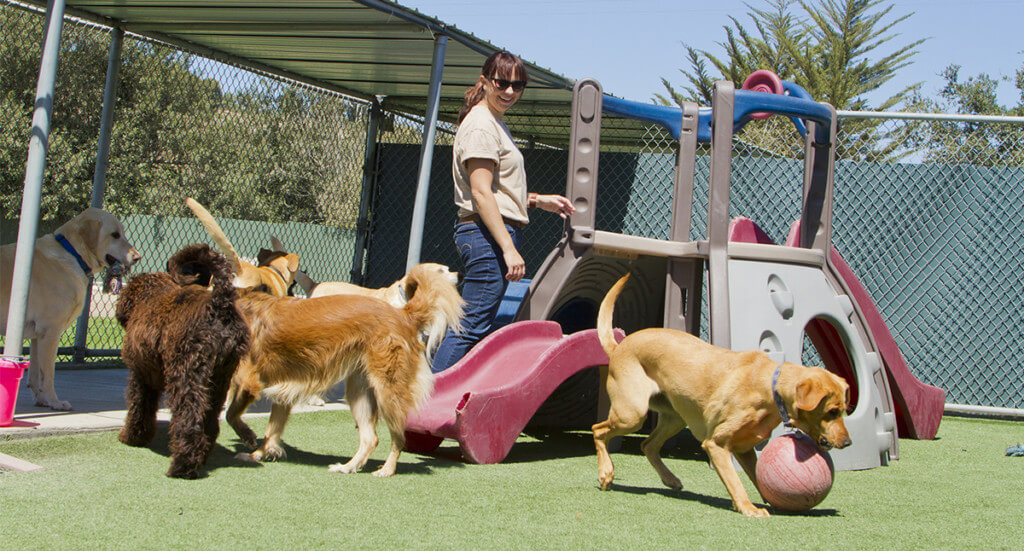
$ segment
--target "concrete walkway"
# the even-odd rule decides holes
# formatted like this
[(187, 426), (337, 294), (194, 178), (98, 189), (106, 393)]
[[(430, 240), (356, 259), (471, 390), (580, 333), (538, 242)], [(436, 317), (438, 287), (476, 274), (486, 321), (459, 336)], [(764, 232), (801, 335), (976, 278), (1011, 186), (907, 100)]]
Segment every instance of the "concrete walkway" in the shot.
[[(0, 442), (17, 438), (97, 431), (119, 430), (123, 425), (126, 413), (124, 394), (128, 370), (122, 369), (59, 369), (56, 373), (56, 393), (60, 399), (70, 402), (74, 409), (70, 411), (56, 411), (34, 405), (33, 393), (26, 387), (27, 371), (19, 386), (13, 424), (0, 428)], [(294, 409), (295, 413), (344, 409), (348, 407), (337, 395), (341, 396), (341, 385), (324, 398), (327, 403), (323, 406), (301, 406)], [(266, 415), (270, 409), (270, 403), (264, 399), (253, 404), (247, 415)], [(169, 411), (162, 408), (158, 414), (158, 420), (169, 420)]]

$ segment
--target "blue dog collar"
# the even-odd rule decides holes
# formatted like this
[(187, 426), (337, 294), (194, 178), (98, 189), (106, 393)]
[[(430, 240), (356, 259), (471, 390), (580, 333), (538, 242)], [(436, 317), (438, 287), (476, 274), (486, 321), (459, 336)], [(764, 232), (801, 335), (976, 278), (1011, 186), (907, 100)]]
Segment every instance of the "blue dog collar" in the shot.
[(772, 379), (772, 390), (773, 398), (778, 409), (784, 426), (791, 428), (795, 428), (794, 427), (786, 409), (781, 396), (777, 390), (778, 381), (780, 377), (782, 365), (781, 363), (777, 365), (774, 371)]
[(80, 267), (87, 276), (92, 275), (92, 270), (70, 243), (62, 234), (55, 234), (54, 237), (63, 247), (66, 251), (72, 255)]

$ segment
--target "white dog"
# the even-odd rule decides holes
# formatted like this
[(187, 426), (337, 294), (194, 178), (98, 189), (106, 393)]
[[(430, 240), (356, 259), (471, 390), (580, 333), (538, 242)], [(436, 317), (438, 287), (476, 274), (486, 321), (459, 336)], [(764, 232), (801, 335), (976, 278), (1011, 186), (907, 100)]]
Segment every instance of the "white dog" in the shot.
[[(385, 301), (397, 308), (403, 308), (411, 297), (409, 290), (408, 274), (387, 287), (379, 288), (368, 288), (349, 283), (333, 281), (318, 283), (313, 288), (308, 298), (333, 295), (356, 295), (373, 297)], [(446, 280), (453, 285), (458, 282), (458, 273), (450, 270), (447, 266), (435, 263), (424, 263), (422, 266), (429, 271), (443, 275)]]
[[(91, 276), (106, 266), (121, 266), (128, 269), (142, 257), (125, 237), (123, 225), (113, 215), (96, 208), (89, 208), (57, 229), (54, 233), (39, 237), (35, 243), (23, 337), (31, 340), (28, 385), (33, 391), (37, 405), (57, 410), (73, 409), (68, 402), (59, 400), (54, 390), (54, 367), (60, 337), (82, 311), (87, 287), (91, 281)], [(6, 332), (15, 252), (15, 243), (0, 247), (0, 325), (0, 331)]]

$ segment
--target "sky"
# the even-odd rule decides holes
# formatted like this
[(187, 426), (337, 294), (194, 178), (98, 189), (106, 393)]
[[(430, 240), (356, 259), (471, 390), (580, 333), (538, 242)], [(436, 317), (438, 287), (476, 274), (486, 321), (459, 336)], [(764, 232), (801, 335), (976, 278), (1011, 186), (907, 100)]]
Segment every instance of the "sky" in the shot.
[[(679, 70), (689, 67), (682, 42), (721, 57), (723, 50), (717, 43), (725, 40), (724, 26), (731, 26), (730, 15), (751, 30), (748, 4), (756, 8), (767, 8), (766, 0), (712, 0), (708, 2), (676, 0), (398, 0), (403, 4), (513, 52), (529, 61), (570, 78), (596, 77), (606, 93), (637, 101), (648, 101), (657, 93), (666, 93), (660, 78), (665, 77), (681, 90), (685, 81)], [(868, 97), (874, 103), (912, 83), (922, 82), (925, 95), (936, 99), (944, 81), (937, 75), (950, 64), (960, 64), (960, 80), (983, 73), (995, 78), (1010, 77), (1011, 81), (999, 83), (998, 98), (1002, 106), (1015, 106), (1021, 99), (1011, 80), (1024, 62), (1024, 0), (882, 0), (894, 8), (883, 21), (890, 22), (903, 15), (914, 14), (891, 30), (900, 35), (877, 51), (886, 53), (924, 37), (913, 62), (880, 91), (878, 98)]]

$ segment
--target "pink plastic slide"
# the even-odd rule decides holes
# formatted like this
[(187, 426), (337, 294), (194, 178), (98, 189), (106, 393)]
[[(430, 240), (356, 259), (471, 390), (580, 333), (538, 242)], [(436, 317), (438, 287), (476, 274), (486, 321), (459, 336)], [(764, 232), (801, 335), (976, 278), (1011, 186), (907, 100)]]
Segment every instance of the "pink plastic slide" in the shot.
[[(436, 376), (434, 390), (430, 398), (407, 422), (406, 449), (418, 453), (427, 453), (437, 448), (445, 437), (458, 441), (463, 455), (469, 461), (481, 464), (497, 463), (503, 460), (528, 422), (548, 396), (567, 378), (585, 368), (607, 365), (608, 360), (593, 329), (563, 336), (560, 325), (552, 321), (522, 321), (505, 326), (482, 340), (459, 362)], [(622, 332), (617, 331), (617, 339), (623, 338)]]
[[(864, 287), (834, 246), (830, 254), (829, 263), (836, 277), (844, 282), (849, 290), (851, 299), (862, 316), (875, 341), (887, 375), (894, 405), (899, 437), (915, 439), (934, 439), (943, 415), (945, 400), (945, 390), (920, 382), (911, 372), (899, 348), (876, 306)], [(855, 381), (854, 372), (839, 333), (828, 322), (817, 320), (806, 327), (806, 333), (826, 365), (849, 381)], [(772, 240), (754, 223), (748, 219), (740, 217), (730, 223), (730, 241), (773, 244)], [(799, 220), (791, 226), (786, 245), (797, 246), (799, 233)], [(851, 385), (851, 400), (855, 403), (857, 390), (855, 385)]]

